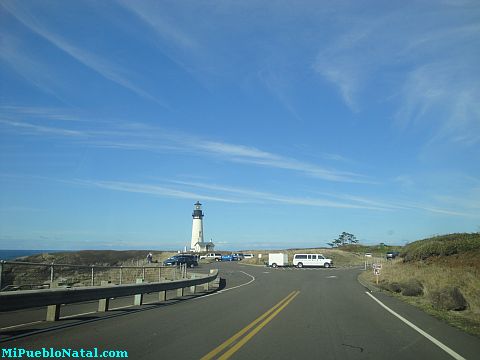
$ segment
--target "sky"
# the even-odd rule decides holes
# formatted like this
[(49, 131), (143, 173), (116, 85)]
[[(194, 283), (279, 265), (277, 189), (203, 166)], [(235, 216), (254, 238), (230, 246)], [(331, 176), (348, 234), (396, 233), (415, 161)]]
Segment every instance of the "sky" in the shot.
[(271, 249), (324, 246), (344, 231), (354, 234), (363, 244), (402, 244), (442, 233), (480, 232), (480, 2), (467, 0), (383, 1), (175, 1), (0, 1), (0, 249), (141, 249), (178, 250), (190, 244), (193, 203), (203, 203), (205, 241), (214, 241), (218, 250)]

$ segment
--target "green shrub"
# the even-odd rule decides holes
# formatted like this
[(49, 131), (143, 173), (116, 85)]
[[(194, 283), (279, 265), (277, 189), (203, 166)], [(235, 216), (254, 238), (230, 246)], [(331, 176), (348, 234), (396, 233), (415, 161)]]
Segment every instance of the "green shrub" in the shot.
[(405, 246), (400, 256), (403, 257), (404, 261), (425, 260), (431, 257), (442, 256), (448, 256), (474, 250), (480, 250), (480, 233), (474, 233), (470, 234), (466, 233), (460, 234), (452, 234), (434, 237), (414, 242)]

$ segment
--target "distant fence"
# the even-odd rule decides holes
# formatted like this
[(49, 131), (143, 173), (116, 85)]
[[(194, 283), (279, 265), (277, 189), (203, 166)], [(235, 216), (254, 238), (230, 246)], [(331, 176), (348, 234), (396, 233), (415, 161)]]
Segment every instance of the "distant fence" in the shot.
[(145, 266), (112, 266), (90, 265), (74, 265), (66, 264), (7, 261), (0, 260), (0, 291), (19, 290), (30, 290), (61, 287), (72, 287), (99, 286), (103, 282), (119, 285), (135, 283), (140, 278), (147, 282), (160, 282), (166, 280), (174, 280), (187, 277), (187, 267)]

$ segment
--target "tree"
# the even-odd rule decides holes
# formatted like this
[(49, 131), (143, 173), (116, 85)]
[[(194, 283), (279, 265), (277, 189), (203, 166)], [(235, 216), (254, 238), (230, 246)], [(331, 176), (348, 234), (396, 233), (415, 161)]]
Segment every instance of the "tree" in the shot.
[(332, 243), (337, 247), (349, 244), (354, 244), (358, 243), (358, 241), (355, 236), (355, 235), (345, 232), (342, 232), (337, 239), (334, 239)]

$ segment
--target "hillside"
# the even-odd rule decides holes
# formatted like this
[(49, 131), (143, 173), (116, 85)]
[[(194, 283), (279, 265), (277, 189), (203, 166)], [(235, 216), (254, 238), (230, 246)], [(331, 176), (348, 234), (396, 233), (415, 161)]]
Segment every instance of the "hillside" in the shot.
[(416, 241), (407, 245), (402, 249), (401, 256), (405, 262), (425, 261), (432, 262), (449, 262), (452, 266), (465, 265), (476, 267), (480, 267), (480, 258), (477, 257), (480, 255), (480, 233), (463, 233), (459, 234), (450, 234)]
[[(149, 251), (145, 250), (129, 250), (125, 251), (105, 250), (82, 250), (82, 251), (48, 253), (46, 253), (18, 258), (15, 260), (22, 261), (40, 263), (50, 263), (52, 262), (60, 264), (79, 265), (100, 265), (109, 266), (132, 265), (137, 265), (137, 262), (141, 264), (144, 262)], [(156, 260), (160, 262), (172, 254), (172, 252), (152, 251), (154, 261)]]
[[(471, 234), (461, 233), (438, 236), (413, 242), (402, 249), (400, 257), (393, 261), (384, 261), (379, 278), (379, 287), (404, 300), (421, 308), (431, 314), (443, 319), (451, 324), (480, 337), (480, 233)], [(376, 279), (371, 270), (360, 274), (360, 279), (374, 284)]]

